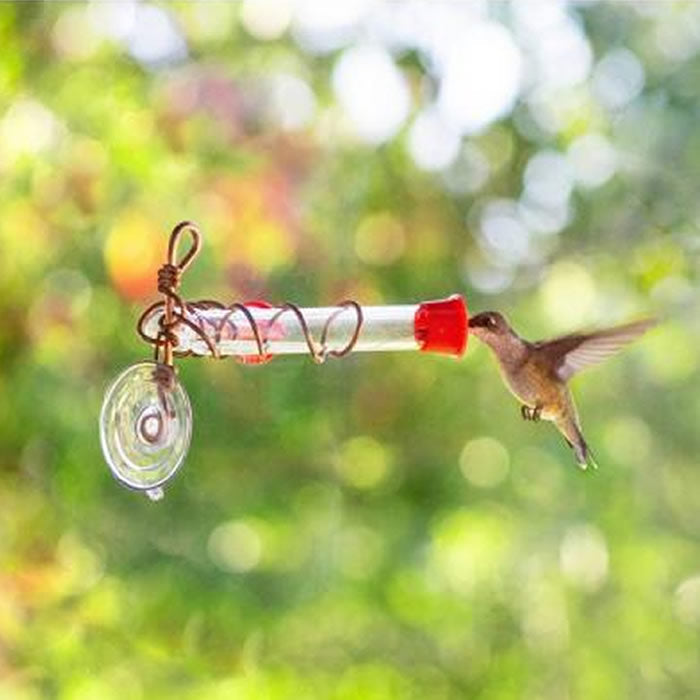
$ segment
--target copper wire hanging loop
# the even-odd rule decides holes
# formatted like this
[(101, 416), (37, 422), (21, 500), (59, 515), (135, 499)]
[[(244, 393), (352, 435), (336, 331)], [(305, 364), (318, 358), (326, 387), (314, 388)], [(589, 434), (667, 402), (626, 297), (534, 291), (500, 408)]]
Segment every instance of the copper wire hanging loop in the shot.
[[(167, 261), (158, 271), (158, 290), (164, 297), (164, 314), (161, 320), (161, 328), (155, 343), (155, 359), (165, 365), (172, 368), (173, 364), (173, 348), (179, 343), (174, 330), (179, 323), (184, 323), (194, 329), (207, 343), (213, 354), (217, 355), (216, 349), (203, 332), (185, 317), (185, 305), (177, 292), (182, 274), (189, 266), (200, 250), (201, 244), (201, 235), (199, 229), (193, 222), (184, 221), (175, 226), (170, 235), (168, 246)], [(192, 239), (190, 248), (181, 260), (177, 263), (176, 258), (178, 244), (182, 236), (188, 231)]]
[[(217, 346), (224, 328), (228, 327), (234, 337), (239, 333), (232, 321), (233, 314), (238, 311), (244, 316), (253, 336), (257, 349), (257, 355), (250, 356), (262, 364), (272, 358), (267, 352), (268, 340), (247, 305), (236, 301), (228, 306), (214, 300), (204, 300), (196, 302), (184, 302), (177, 291), (184, 271), (188, 268), (200, 250), (201, 244), (201, 235), (197, 225), (188, 221), (183, 221), (173, 228), (169, 239), (167, 261), (158, 271), (158, 291), (163, 295), (164, 300), (151, 305), (142, 314), (137, 323), (137, 331), (141, 338), (154, 346), (155, 359), (158, 364), (157, 371), (165, 383), (172, 374), (174, 356), (184, 356), (192, 352), (177, 352), (178, 338), (175, 331), (180, 324), (186, 325), (202, 339), (212, 357), (220, 358)], [(360, 305), (351, 299), (337, 304), (339, 308), (326, 319), (318, 342), (313, 336), (301, 309), (290, 301), (281, 305), (268, 322), (271, 327), (285, 312), (295, 316), (313, 361), (320, 364), (328, 357), (342, 357), (351, 352), (359, 337), (364, 318)], [(355, 311), (356, 319), (351, 338), (343, 348), (331, 350), (326, 346), (331, 324), (348, 307)], [(214, 327), (213, 337), (197, 320), (197, 310), (215, 308), (227, 311)], [(144, 329), (147, 317), (159, 306), (163, 306), (163, 313), (159, 320), (159, 331), (155, 337), (148, 335)], [(177, 248), (182, 236), (188, 232), (192, 239), (190, 248), (180, 261), (176, 261)], [(257, 305), (250, 301), (249, 306)]]

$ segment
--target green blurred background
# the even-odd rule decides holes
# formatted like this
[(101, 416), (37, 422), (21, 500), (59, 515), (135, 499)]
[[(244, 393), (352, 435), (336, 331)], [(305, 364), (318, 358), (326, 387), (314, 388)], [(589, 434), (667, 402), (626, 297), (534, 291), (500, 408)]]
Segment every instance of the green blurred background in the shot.
[[(254, 0), (241, 3), (2, 3), (0, 14), (0, 696), (83, 698), (688, 698), (700, 696), (700, 519), (698, 321), (700, 177), (700, 5), (690, 2), (326, 2)], [(573, 382), (586, 432), (602, 468), (584, 474), (551, 425), (523, 423), (486, 350), (473, 340), (463, 360), (416, 354), (359, 355), (317, 367), (306, 357), (282, 358), (264, 367), (242, 367), (231, 361), (182, 360), (178, 365), (195, 410), (194, 438), (187, 464), (159, 504), (122, 488), (112, 479), (99, 451), (97, 419), (104, 390), (119, 370), (152, 354), (133, 331), (139, 313), (155, 296), (155, 278), (172, 225), (188, 217), (205, 231), (204, 251), (183, 282), (186, 297), (287, 300), (320, 306), (351, 296), (364, 303), (409, 303), (463, 292), (472, 310), (499, 309), (530, 339), (659, 313), (666, 322), (623, 355)]]

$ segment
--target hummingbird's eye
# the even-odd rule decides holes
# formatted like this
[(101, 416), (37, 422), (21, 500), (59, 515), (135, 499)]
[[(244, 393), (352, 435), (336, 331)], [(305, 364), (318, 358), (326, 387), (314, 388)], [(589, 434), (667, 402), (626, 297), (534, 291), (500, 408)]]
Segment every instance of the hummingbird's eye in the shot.
[(486, 320), (486, 323), (487, 327), (491, 328), (495, 328), (497, 324), (496, 319), (492, 316), (488, 316)]

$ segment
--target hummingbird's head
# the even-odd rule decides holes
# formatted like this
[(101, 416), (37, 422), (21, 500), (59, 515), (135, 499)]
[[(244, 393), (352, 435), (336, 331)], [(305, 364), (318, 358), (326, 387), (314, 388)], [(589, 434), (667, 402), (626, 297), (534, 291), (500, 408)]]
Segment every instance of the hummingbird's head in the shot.
[(493, 311), (488, 311), (477, 314), (469, 320), (469, 330), (478, 338), (492, 347), (498, 344), (499, 340), (503, 339), (511, 334), (511, 329), (504, 317), (500, 313)]

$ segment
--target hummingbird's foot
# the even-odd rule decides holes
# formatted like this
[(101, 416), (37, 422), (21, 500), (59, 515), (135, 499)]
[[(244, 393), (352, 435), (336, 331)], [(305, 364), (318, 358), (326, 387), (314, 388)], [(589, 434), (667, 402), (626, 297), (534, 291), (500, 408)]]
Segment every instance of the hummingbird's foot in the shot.
[(521, 414), (523, 419), (536, 422), (540, 420), (541, 416), (542, 408), (541, 406), (530, 407), (526, 405), (521, 405)]

